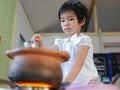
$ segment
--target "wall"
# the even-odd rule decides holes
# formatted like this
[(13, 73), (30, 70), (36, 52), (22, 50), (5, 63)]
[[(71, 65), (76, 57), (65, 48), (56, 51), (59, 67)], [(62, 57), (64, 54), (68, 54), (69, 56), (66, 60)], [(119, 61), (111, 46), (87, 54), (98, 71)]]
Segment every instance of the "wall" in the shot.
[(22, 6), (20, 2), (18, 4), (18, 14), (17, 27), (16, 38), (17, 36), (16, 41), (16, 42), (15, 46), (18, 47), (20, 46), (20, 41), (19, 43), (20, 39), (20, 35), (22, 35), (25, 40), (29, 40), (33, 35), (34, 33), (30, 23), (26, 15)]
[(10, 49), (14, 47), (14, 41), (16, 30), (16, 21), (17, 13), (16, 15), (17, 8), (17, 4), (18, 0), (0, 0), (0, 35), (2, 38), (2, 40), (0, 46), (0, 78), (5, 79), (7, 79), (8, 71), (10, 63), (10, 61), (6, 55), (5, 56), (5, 51)]
[(8, 79), (8, 73), (10, 66), (12, 62), (6, 55), (5, 52), (7, 50), (13, 49), (20, 46), (20, 34), (22, 35), (25, 40), (27, 40), (31, 38), (34, 33), (30, 24), (26, 15), (25, 14), (24, 10), (21, 5), (19, 1), (17, 0), (0, 0), (0, 13), (1, 11), (0, 18), (0, 36), (2, 37), (2, 41), (0, 47), (0, 78), (4, 79)]

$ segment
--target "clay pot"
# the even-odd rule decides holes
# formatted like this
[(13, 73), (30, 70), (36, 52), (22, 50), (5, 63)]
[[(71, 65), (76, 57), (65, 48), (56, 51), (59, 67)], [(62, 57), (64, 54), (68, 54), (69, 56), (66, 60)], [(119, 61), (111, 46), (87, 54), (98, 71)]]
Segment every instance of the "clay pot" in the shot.
[(69, 58), (70, 57), (68, 53), (64, 51), (57, 51), (44, 48), (16, 48), (18, 49), (14, 49), (6, 52), (6, 54), (9, 58), (13, 59), (13, 62), (10, 68), (8, 77), (11, 81), (22, 82), (43, 82), (48, 83), (57, 84), (61, 83), (62, 77), (62, 73), (60, 64), (63, 62), (67, 61)]

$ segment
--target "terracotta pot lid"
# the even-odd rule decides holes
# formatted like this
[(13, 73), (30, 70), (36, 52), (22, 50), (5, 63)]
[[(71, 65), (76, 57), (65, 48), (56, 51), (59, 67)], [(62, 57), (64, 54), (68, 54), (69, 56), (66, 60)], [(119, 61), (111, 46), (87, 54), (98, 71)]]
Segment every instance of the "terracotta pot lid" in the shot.
[(30, 54), (35, 55), (44, 55), (53, 57), (58, 58), (63, 62), (67, 61), (68, 59), (69, 61), (70, 55), (67, 53), (69, 52), (63, 51), (51, 50), (51, 49), (40, 47), (42, 48), (33, 48), (30, 47), (26, 48), (18, 48), (11, 50), (6, 51), (6, 54), (9, 58), (14, 59), (15, 56), (20, 55), (26, 55)]

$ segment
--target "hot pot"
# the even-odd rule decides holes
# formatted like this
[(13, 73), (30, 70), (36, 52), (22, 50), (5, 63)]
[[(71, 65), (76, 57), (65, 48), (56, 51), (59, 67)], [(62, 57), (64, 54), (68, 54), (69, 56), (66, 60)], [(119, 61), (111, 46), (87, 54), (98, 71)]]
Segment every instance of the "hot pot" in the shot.
[(60, 64), (65, 61), (69, 60), (69, 54), (65, 51), (59, 51), (51, 50), (46, 48), (40, 47), (42, 48), (33, 48), (29, 47), (25, 48), (25, 47), (23, 48), (17, 48), (12, 50), (6, 51), (6, 55), (11, 59), (13, 60), (12, 64), (9, 71), (8, 77), (11, 81), (19, 83), (31, 82), (44, 83), (48, 83), (54, 85), (59, 85), (61, 83), (62, 79), (62, 72)]

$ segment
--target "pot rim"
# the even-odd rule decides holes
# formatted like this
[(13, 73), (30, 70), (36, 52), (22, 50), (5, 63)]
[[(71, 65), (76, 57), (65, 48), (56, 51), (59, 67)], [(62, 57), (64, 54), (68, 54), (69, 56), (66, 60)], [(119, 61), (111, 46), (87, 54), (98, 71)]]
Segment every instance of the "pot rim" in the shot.
[(64, 62), (69, 60), (70, 56), (68, 52), (66, 51), (61, 51), (53, 50), (46, 48), (40, 47), (42, 48), (33, 48), (29, 47), (25, 48), (26, 47), (22, 48), (16, 48), (12, 50), (8, 50), (6, 51), (6, 55), (11, 59), (15, 59), (13, 58), (19, 55), (30, 55), (28, 54), (37, 55), (44, 55), (56, 58), (60, 58), (61, 60), (60, 61)]

